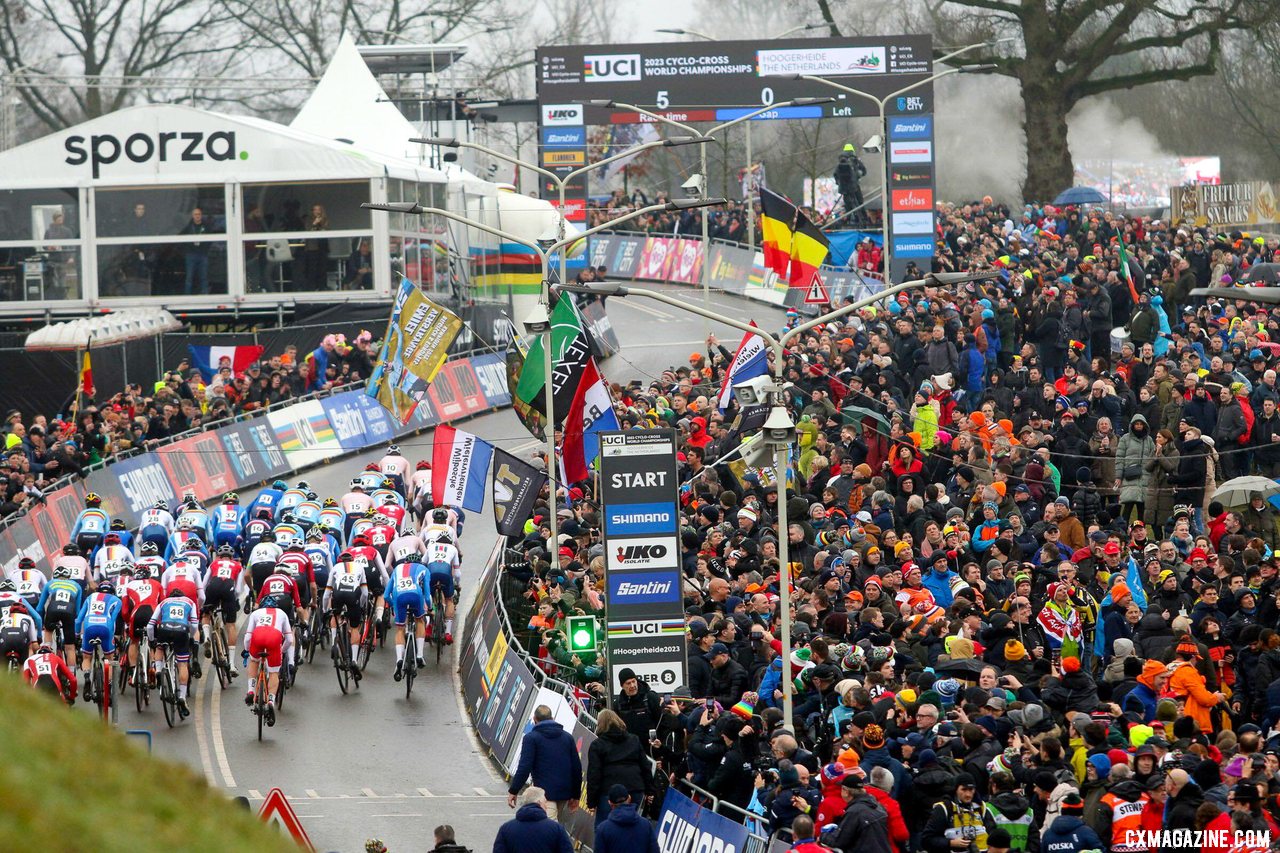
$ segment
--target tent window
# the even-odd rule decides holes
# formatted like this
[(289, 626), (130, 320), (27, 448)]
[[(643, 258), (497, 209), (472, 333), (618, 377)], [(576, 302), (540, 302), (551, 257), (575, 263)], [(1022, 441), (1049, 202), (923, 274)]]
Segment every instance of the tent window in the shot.
[(74, 237), (79, 237), (78, 191), (72, 188), (0, 190), (0, 241), (43, 241), (51, 228), (58, 229), (53, 220), (55, 214), (63, 214), (63, 226), (72, 231)]
[(228, 293), (226, 242), (222, 241), (172, 242), (127, 244), (100, 244), (98, 248), (98, 285), (101, 298), (115, 298), (149, 296), (173, 296), (209, 294), (224, 294)]
[(175, 236), (186, 232), (192, 220), (194, 210), (201, 209), (203, 225), (212, 233), (226, 233), (226, 218), (224, 184), (161, 187), (98, 188), (96, 192), (96, 227), (98, 236), (105, 238), (141, 236)]
[(243, 188), (244, 233), (286, 233), (318, 230), (325, 231), (368, 230), (372, 227), (369, 211), (361, 209), (360, 204), (371, 200), (370, 184), (368, 180), (335, 182), (247, 184)]
[(7, 246), (0, 249), (0, 301), (78, 300), (83, 297), (80, 250), (77, 245), (57, 245), (41, 243), (22, 246)]

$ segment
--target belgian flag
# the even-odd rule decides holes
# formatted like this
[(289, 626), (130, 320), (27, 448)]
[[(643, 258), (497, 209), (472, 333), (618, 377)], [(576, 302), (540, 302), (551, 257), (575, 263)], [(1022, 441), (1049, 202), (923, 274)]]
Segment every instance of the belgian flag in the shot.
[(790, 287), (808, 290), (812, 284), (814, 276), (829, 254), (829, 240), (816, 225), (812, 223), (804, 213), (797, 210), (794, 231), (791, 235), (789, 282)]
[(785, 198), (761, 186), (759, 191), (761, 207), (760, 222), (762, 234), (762, 247), (765, 266), (784, 279), (788, 274), (788, 268), (792, 254), (792, 228), (798, 213), (797, 208)]

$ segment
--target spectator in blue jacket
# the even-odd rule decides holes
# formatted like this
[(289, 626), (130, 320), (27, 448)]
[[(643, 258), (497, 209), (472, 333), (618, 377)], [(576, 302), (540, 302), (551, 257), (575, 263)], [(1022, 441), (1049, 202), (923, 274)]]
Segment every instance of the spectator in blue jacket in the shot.
[(552, 711), (548, 706), (538, 705), (534, 712), (534, 726), (523, 736), (519, 763), (508, 789), (508, 805), (515, 808), (517, 794), (529, 779), (544, 792), (547, 800), (555, 807), (555, 816), (562, 821), (568, 816), (570, 800), (576, 806), (582, 787), (582, 767), (575, 740), (560, 724), (552, 719)]
[(520, 805), (515, 818), (503, 824), (494, 840), (493, 853), (572, 853), (572, 843), (564, 828), (549, 819), (546, 810), (548, 804), (546, 792), (537, 786), (531, 786), (519, 796)]
[(651, 823), (639, 815), (637, 808), (625, 786), (616, 784), (609, 789), (607, 794), (611, 809), (608, 818), (596, 828), (594, 853), (658, 853), (656, 831)]

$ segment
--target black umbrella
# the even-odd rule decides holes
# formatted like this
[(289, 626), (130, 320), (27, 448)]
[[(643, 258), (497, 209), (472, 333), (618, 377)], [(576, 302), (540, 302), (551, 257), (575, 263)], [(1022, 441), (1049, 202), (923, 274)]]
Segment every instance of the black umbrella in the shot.
[(938, 675), (948, 675), (968, 680), (975, 680), (987, 664), (979, 658), (966, 658), (941, 662), (933, 668)]
[(1280, 280), (1280, 264), (1272, 263), (1259, 263), (1250, 267), (1240, 279), (1240, 283), (1253, 283), (1271, 285), (1276, 285)]

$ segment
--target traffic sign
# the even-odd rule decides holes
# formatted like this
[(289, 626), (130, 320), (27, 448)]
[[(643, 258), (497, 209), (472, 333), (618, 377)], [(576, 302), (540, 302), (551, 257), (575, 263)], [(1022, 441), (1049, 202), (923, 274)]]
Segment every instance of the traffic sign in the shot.
[(314, 852), (315, 848), (293, 808), (279, 787), (270, 790), (259, 812), (259, 818), (269, 825), (273, 824), (287, 832), (303, 849)]
[(815, 272), (804, 300), (804, 304), (829, 304), (831, 300), (829, 293), (819, 274)]

